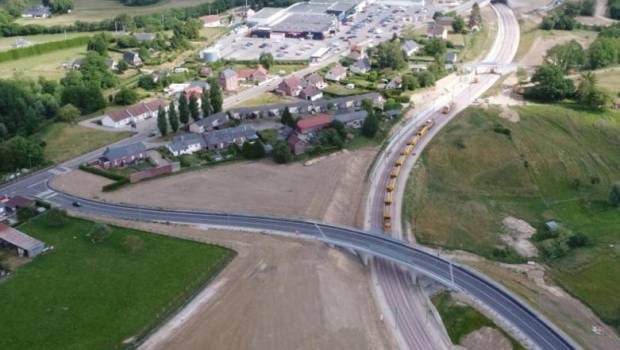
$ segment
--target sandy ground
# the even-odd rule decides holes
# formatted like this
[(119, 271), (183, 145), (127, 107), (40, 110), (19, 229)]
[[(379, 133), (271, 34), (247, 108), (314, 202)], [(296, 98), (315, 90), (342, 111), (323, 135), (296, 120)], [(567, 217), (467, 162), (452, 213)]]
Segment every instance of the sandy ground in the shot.
[(538, 250), (530, 240), (530, 237), (536, 233), (536, 229), (525, 221), (517, 218), (508, 216), (503, 219), (502, 222), (504, 233), (500, 237), (505, 243), (514, 248), (518, 254), (524, 257), (534, 257), (538, 255)]
[(567, 31), (555, 31), (554, 35), (540, 36), (535, 39), (531, 47), (527, 53), (519, 62), (521, 65), (530, 66), (535, 66), (539, 65), (543, 62), (543, 58), (548, 49), (558, 44), (562, 44), (574, 39), (578, 42), (585, 48), (586, 48), (594, 41), (595, 37), (594, 35), (578, 35), (573, 32)]
[[(456, 251), (448, 254), (457, 261), (474, 267), (494, 280), (502, 284), (529, 303), (532, 307), (542, 313), (557, 325), (562, 325), (562, 329), (582, 345), (587, 344), (587, 348), (601, 350), (620, 349), (620, 339), (614, 331), (606, 325), (584, 304), (567, 293), (560, 287), (549, 281), (545, 275), (546, 271), (544, 266), (537, 264), (509, 265), (489, 261), (468, 252)], [(596, 334), (593, 329), (599, 330), (601, 334)]]
[(234, 249), (239, 254), (198, 297), (202, 302), (192, 304), (180, 314), (181, 319), (173, 319), (170, 327), (163, 327), (144, 343), (141, 349), (192, 349), (283, 349), (390, 349), (395, 348), (372, 295), (369, 273), (356, 257), (316, 242), (286, 237), (217, 230), (206, 230), (190, 226), (154, 224), (102, 219), (112, 223), (171, 236), (217, 244)]
[(462, 346), (470, 350), (486, 350), (490, 349), (499, 350), (512, 350), (512, 345), (508, 339), (498, 330), (490, 327), (483, 327), (473, 332), (472, 332), (464, 337), (461, 342)]
[(286, 165), (276, 165), (268, 160), (257, 162), (243, 162), (171, 176), (138, 184), (112, 192), (104, 193), (100, 191), (101, 187), (110, 182), (107, 179), (80, 171), (75, 171), (56, 177), (53, 181), (53, 187), (82, 196), (113, 202), (133, 203), (150, 206), (164, 206), (170, 208), (211, 210), (221, 212), (254, 213), (280, 216), (312, 218), (345, 225), (352, 225), (362, 218), (363, 212), (361, 205), (365, 187), (363, 183), (368, 169), (376, 153), (374, 148), (333, 154), (310, 166), (297, 163)]

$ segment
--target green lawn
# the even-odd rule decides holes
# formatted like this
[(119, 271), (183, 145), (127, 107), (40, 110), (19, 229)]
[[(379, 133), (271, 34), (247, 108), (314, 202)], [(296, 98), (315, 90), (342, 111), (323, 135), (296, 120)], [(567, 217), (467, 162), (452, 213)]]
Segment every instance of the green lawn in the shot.
[[(29, 41), (33, 44), (39, 44), (57, 41), (61, 41), (76, 38), (76, 37), (89, 36), (96, 34), (96, 32), (71, 32), (73, 33), (49, 34), (45, 34), (25, 36), (21, 37)], [(0, 51), (5, 51), (9, 50), (14, 49), (12, 46), (15, 42), (18, 37), (0, 37)]]
[[(19, 228), (25, 232), (53, 246), (54, 250), (21, 267), (7, 280), (0, 285), (0, 299), (4, 301), (0, 311), (0, 319), (4, 320), (0, 333), (0, 349), (119, 349), (124, 341), (132, 337), (140, 337), (184, 304), (190, 297), (216, 274), (234, 256), (234, 252), (224, 248), (166, 237), (128, 229), (113, 227), (111, 238), (101, 243), (91, 243), (85, 236), (95, 223), (78, 219), (69, 219), (64, 227), (51, 226), (45, 217), (39, 217)], [(126, 239), (131, 236), (142, 244), (132, 245), (138, 249), (128, 249)]]
[(62, 67), (63, 63), (82, 57), (86, 52), (86, 46), (65, 49), (44, 54), (0, 63), (0, 78), (11, 78), (17, 73), (30, 77), (37, 78), (41, 76), (51, 79), (58, 79), (64, 76), (66, 70)]
[[(482, 57), (490, 50), (495, 40), (497, 30), (496, 21), (482, 26), (481, 30), (477, 32), (466, 34), (468, 35), (454, 35), (456, 36), (460, 36), (464, 48), (460, 54), (460, 60), (464, 62), (472, 61)], [(461, 44), (458, 42), (452, 42), (455, 44)]]
[(292, 100), (282, 96), (267, 92), (268, 93), (263, 93), (257, 96), (250, 99), (243, 101), (234, 107), (246, 107), (259, 106), (269, 104), (275, 104), (291, 102)]
[(46, 143), (45, 152), (46, 159), (56, 163), (64, 161), (115, 142), (130, 136), (132, 132), (113, 132), (98, 130), (77, 125), (62, 123), (53, 123), (46, 128), (39, 136)]
[(489, 327), (498, 329), (501, 332), (510, 340), (514, 349), (524, 349), (521, 345), (500, 329), (489, 319), (470, 306), (456, 302), (449, 293), (444, 292), (433, 297), (432, 301), (441, 317), (451, 340), (455, 344), (461, 344), (462, 339), (467, 335), (483, 327)]
[(27, 19), (21, 18), (16, 21), (21, 24), (37, 24), (46, 26), (59, 25), (67, 25), (72, 24), (76, 21), (87, 21), (85, 22), (99, 21), (105, 19), (111, 19), (119, 15), (124, 14), (137, 15), (158, 12), (164, 9), (189, 7), (202, 4), (209, 1), (201, 0), (162, 0), (153, 5), (143, 6), (126, 6), (117, 0), (73, 0), (74, 6), (71, 14), (60, 15), (47, 19)]
[(609, 90), (613, 94), (614, 98), (620, 93), (620, 68), (613, 68), (611, 69), (607, 69), (595, 72), (595, 74), (598, 80), (599, 85)]
[[(533, 105), (517, 108), (521, 120), (515, 124), (500, 118), (496, 110), (469, 109), (443, 129), (424, 152), (418, 166), (408, 182), (405, 205), (405, 218), (410, 220), (417, 238), (421, 243), (471, 251), (494, 259), (493, 249), (503, 244), (499, 239), (502, 218), (510, 215), (523, 219), (539, 229), (547, 219), (555, 219), (571, 230), (584, 233), (592, 239), (593, 246), (573, 250), (565, 258), (545, 262), (551, 266), (553, 278), (571, 293), (585, 302), (608, 323), (620, 325), (620, 230), (620, 211), (609, 206), (606, 201), (612, 183), (620, 180), (620, 112), (595, 113), (575, 110), (571, 106)], [(494, 131), (509, 128), (511, 136)]]

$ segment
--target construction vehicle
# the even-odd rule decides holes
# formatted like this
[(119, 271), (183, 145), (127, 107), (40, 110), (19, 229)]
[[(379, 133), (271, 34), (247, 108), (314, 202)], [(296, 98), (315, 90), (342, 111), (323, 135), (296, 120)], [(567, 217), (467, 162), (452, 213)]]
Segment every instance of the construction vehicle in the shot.
[(452, 102), (443, 107), (441, 111), (443, 115), (444, 114), (447, 114), (454, 109), (456, 103)]
[(396, 186), (396, 179), (391, 179), (393, 180), (390, 180), (386, 188), (387, 192), (393, 192)]
[(390, 174), (390, 178), (397, 178), (399, 176), (401, 168), (400, 166), (395, 166)]
[(392, 198), (392, 194), (391, 192), (387, 192), (384, 199), (384, 203), (385, 205), (389, 205), (393, 202)]
[(405, 156), (401, 156), (396, 162), (396, 166), (402, 166), (404, 163), (406, 159), (406, 157)]

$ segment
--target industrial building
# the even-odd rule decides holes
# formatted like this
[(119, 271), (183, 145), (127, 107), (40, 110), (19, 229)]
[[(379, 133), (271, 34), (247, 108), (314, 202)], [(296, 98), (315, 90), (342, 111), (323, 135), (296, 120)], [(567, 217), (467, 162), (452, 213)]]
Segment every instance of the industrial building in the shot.
[(247, 20), (249, 25), (252, 27), (251, 36), (256, 37), (269, 38), (273, 35), (282, 35), (293, 38), (303, 38), (319, 40), (324, 39), (334, 33), (338, 28), (339, 23), (355, 13), (365, 2), (361, 2), (348, 0), (312, 0), (308, 2), (301, 2), (293, 4), (287, 8), (264, 8), (257, 12)]

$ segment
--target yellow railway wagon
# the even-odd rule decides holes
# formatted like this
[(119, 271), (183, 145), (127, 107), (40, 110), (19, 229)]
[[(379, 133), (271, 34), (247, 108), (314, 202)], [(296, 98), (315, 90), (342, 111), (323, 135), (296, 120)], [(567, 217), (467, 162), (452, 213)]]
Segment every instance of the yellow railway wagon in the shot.
[(406, 159), (406, 157), (405, 156), (401, 156), (396, 162), (396, 166), (402, 166), (404, 163)]
[(384, 210), (384, 220), (390, 220), (391, 218), (391, 206), (389, 205), (385, 205)]
[(391, 230), (391, 221), (389, 220), (384, 220), (384, 226), (383, 224), (384, 230), (385, 231)]
[(392, 179), (388, 184), (386, 188), (387, 192), (393, 192), (396, 186), (396, 179)]
[(411, 145), (415, 146), (419, 141), (420, 137), (417, 135), (414, 136), (414, 137), (409, 140), (407, 144), (410, 145)]
[(412, 153), (414, 146), (412, 145), (407, 146), (405, 149), (404, 149), (402, 153), (404, 153), (404, 155), (410, 155)]
[(385, 196), (384, 201), (385, 205), (389, 205), (392, 204), (392, 194), (391, 192), (387, 192)]
[(390, 174), (391, 179), (392, 178), (395, 178), (399, 176), (401, 168), (400, 166), (395, 166)]

